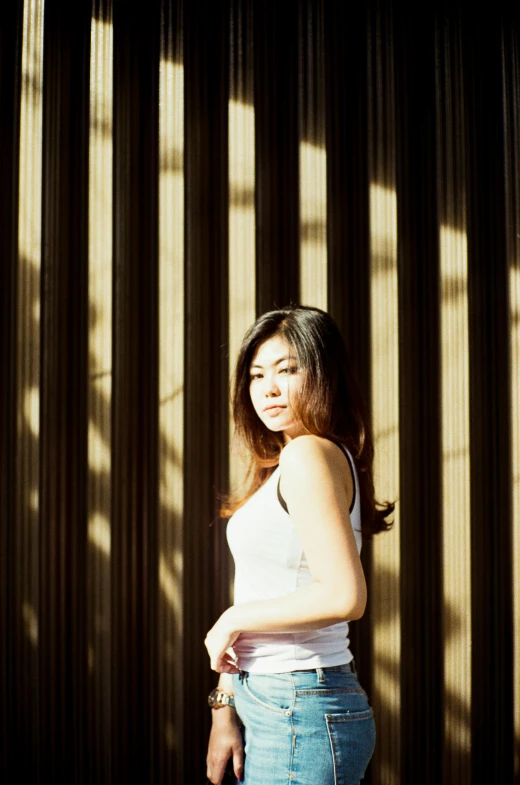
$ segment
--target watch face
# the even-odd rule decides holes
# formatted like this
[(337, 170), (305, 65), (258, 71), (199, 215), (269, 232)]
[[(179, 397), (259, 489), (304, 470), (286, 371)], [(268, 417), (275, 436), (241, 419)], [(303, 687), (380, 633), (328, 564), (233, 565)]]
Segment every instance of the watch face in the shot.
[(208, 699), (208, 704), (210, 708), (221, 708), (225, 706), (229, 706), (234, 707), (234, 697), (216, 688), (209, 694)]

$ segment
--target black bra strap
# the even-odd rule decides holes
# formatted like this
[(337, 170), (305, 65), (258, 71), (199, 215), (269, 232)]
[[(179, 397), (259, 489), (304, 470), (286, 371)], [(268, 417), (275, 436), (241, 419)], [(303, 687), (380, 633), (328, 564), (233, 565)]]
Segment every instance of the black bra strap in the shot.
[(356, 485), (356, 479), (355, 468), (353, 460), (349, 452), (346, 447), (342, 444), (338, 442), (334, 442), (342, 451), (345, 455), (348, 461), (351, 472), (353, 485), (353, 496), (351, 504), (349, 509), (349, 513), (352, 513), (356, 500), (356, 492), (357, 494)]

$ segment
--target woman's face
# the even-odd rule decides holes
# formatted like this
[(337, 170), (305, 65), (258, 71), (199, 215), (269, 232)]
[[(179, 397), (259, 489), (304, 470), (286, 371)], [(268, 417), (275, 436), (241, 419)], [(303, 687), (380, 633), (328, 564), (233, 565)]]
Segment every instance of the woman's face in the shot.
[(298, 369), (296, 355), (292, 347), (279, 336), (275, 335), (261, 344), (253, 357), (250, 369), (250, 394), (254, 409), (261, 420), (271, 431), (282, 432), (286, 442), (306, 432), (292, 408), (296, 403), (302, 380), (302, 372)]

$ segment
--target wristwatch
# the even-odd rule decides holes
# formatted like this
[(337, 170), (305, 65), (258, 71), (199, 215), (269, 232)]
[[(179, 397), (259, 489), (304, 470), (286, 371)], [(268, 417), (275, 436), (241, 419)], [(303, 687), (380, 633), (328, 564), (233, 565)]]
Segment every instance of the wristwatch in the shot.
[(235, 703), (234, 696), (227, 693), (215, 687), (211, 692), (208, 697), (208, 704), (210, 708), (215, 709), (219, 709), (225, 706), (235, 707)]

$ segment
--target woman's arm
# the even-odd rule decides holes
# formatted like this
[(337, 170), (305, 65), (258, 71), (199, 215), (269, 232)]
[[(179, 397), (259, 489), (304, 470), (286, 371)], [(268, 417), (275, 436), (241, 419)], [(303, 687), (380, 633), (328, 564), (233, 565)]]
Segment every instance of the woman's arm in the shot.
[(270, 600), (248, 603), (231, 607), (221, 616), (206, 638), (212, 668), (220, 672), (236, 672), (226, 652), (241, 632), (296, 632), (321, 628), (339, 621), (361, 618), (366, 602), (366, 584), (349, 516), (349, 506), (353, 493), (352, 474), (346, 470), (346, 461), (339, 448), (328, 440), (310, 435), (296, 438), (285, 447), (281, 455), (281, 491), (301, 538), (308, 563), (315, 582), (290, 594)]

